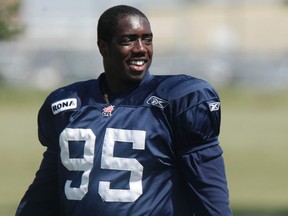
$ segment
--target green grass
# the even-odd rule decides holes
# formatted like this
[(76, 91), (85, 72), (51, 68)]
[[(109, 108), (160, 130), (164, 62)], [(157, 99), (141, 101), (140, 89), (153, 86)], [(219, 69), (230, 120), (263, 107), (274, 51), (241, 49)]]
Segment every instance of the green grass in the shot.
[(288, 209), (287, 205), (288, 201), (288, 189), (287, 185), (288, 179), (288, 174), (287, 169), (288, 159), (287, 155), (288, 149), (286, 135), (287, 131), (288, 113), (288, 92), (267, 92), (257, 93), (241, 91), (232, 91), (227, 89), (220, 91), (222, 102), (222, 129), (220, 139), (225, 152), (224, 153), (231, 197), (231, 205), (238, 215), (288, 215)]
[[(287, 184), (288, 180), (287, 166), (288, 162), (288, 147), (286, 137), (288, 133), (288, 92), (253, 92), (231, 89), (222, 89), (220, 93), (222, 100), (222, 124), (220, 140), (223, 147), (231, 200), (231, 205), (236, 216), (280, 216), (288, 215), (288, 188)], [(44, 149), (37, 141), (37, 127), (36, 123), (37, 113), (48, 92), (38, 92), (34, 90), (27, 89), (5, 88), (1, 87), (0, 92), (0, 134), (1, 138), (0, 147), (0, 170), (1, 174), (0, 183), (0, 216), (14, 215), (16, 207), (28, 186), (32, 181), (41, 160)]]
[(43, 149), (38, 143), (37, 138), (37, 127), (36, 123), (38, 110), (44, 98), (45, 93), (27, 89), (5, 88), (0, 88), (0, 134), (1, 138), (0, 147), (0, 171), (1, 175), (0, 182), (0, 216), (13, 215), (15, 214), (15, 209), (28, 186), (32, 181), (40, 162)]

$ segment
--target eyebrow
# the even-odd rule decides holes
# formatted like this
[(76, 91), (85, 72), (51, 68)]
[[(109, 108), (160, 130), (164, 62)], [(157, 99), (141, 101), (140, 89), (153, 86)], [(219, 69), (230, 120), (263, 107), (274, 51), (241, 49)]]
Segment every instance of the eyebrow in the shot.
[[(136, 34), (125, 34), (120, 37), (138, 37), (138, 35)], [(153, 37), (153, 33), (146, 33), (141, 36), (148, 36)]]

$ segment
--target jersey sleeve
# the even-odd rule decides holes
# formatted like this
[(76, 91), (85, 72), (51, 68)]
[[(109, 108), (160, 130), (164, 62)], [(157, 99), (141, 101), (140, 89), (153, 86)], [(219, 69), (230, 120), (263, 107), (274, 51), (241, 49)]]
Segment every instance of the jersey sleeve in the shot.
[(43, 155), (43, 158), (39, 169), (37, 172), (33, 182), (29, 187), (19, 204), (16, 214), (17, 216), (40, 215), (46, 216), (51, 215), (58, 215), (59, 203), (58, 188), (58, 155), (56, 146), (55, 142), (56, 142), (51, 115), (51, 110), (46, 100), (44, 104), (41, 108), (38, 115), (38, 132), (40, 143), (48, 148)]
[(51, 109), (51, 103), (48, 97), (40, 109), (40, 110), (38, 114), (38, 138), (40, 142), (42, 145), (54, 150), (55, 151), (57, 150), (58, 138), (58, 137), (55, 130), (54, 120), (53, 122), (54, 117), (52, 112)]
[(36, 174), (36, 176), (33, 182), (29, 187), (22, 199), (17, 209), (16, 216), (21, 216), (40, 215), (47, 216), (58, 215), (59, 206), (58, 185), (57, 170), (58, 172), (57, 163), (57, 155), (52, 151), (48, 150), (44, 153), (42, 162), (40, 167)]
[(169, 94), (172, 109), (173, 127), (180, 169), (187, 186), (187, 192), (192, 201), (194, 207), (195, 215), (216, 216), (224, 215), (227, 216), (232, 215), (229, 205), (229, 195), (225, 171), (224, 161), (222, 155), (223, 152), (219, 144), (218, 138), (220, 130), (221, 114), (219, 96), (211, 85), (203, 80), (187, 77), (183, 77), (173, 84)]
[[(19, 205), (17, 211), (17, 216), (36, 215), (59, 215), (59, 183), (58, 166), (60, 150), (59, 143), (59, 135), (69, 122), (69, 119), (73, 109), (79, 105), (73, 104), (71, 109), (62, 109), (60, 114), (53, 104), (58, 103), (68, 98), (69, 99), (73, 98), (73, 102), (77, 98), (78, 87), (85, 89), (86, 85), (94, 84), (96, 82), (92, 81), (85, 84), (82, 82), (77, 83), (64, 87), (60, 88), (54, 91), (47, 97), (38, 114), (38, 138), (41, 144), (47, 148), (44, 154), (40, 168), (37, 172), (34, 180), (26, 192)], [(83, 90), (81, 94), (87, 94)]]

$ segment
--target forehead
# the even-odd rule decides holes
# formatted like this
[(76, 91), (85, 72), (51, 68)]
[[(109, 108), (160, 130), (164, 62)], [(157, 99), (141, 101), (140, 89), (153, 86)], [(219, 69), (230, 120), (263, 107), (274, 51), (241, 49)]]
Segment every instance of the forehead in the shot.
[(141, 32), (145, 34), (150, 34), (151, 32), (151, 28), (149, 23), (147, 19), (140, 16), (126, 16), (126, 17), (119, 19), (116, 31), (116, 34), (134, 34), (137, 32)]

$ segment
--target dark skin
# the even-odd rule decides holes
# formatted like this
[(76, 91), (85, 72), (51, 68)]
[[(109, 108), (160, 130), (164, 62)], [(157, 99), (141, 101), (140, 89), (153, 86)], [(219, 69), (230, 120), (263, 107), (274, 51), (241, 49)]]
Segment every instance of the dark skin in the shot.
[(103, 59), (103, 64), (105, 72), (106, 80), (110, 93), (114, 94), (124, 92), (141, 82), (150, 66), (152, 61), (153, 49), (152, 39), (153, 37), (150, 25), (147, 19), (139, 16), (128, 16), (118, 20), (118, 26), (112, 40), (108, 43), (100, 39), (98, 42), (98, 46)]

